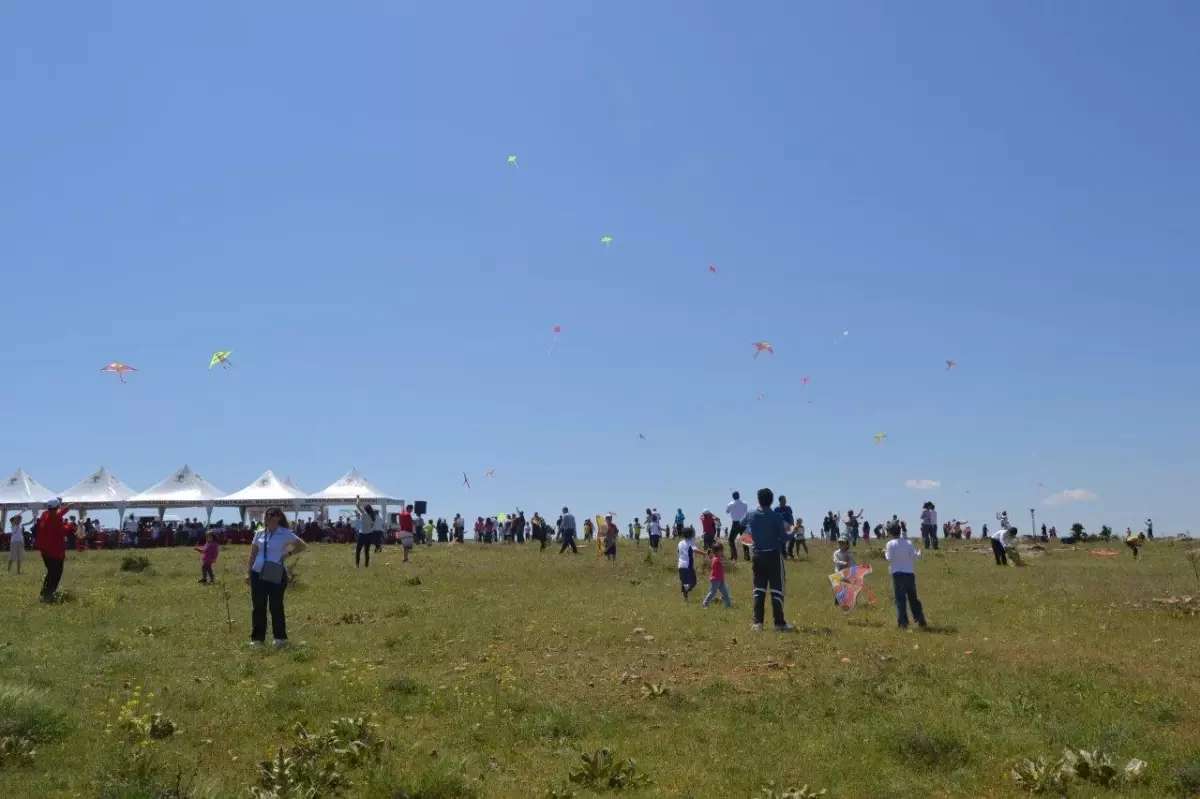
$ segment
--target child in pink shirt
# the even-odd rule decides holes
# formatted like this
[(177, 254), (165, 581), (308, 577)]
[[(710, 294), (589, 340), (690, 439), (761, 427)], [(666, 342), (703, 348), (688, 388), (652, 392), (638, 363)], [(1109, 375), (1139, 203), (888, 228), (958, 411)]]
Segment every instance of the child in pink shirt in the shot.
[(195, 551), (202, 553), (202, 577), (199, 584), (211, 584), (215, 582), (212, 566), (218, 558), (219, 550), (219, 545), (213, 532), (209, 530), (206, 534), (206, 539), (205, 544), (201, 547), (195, 547)]

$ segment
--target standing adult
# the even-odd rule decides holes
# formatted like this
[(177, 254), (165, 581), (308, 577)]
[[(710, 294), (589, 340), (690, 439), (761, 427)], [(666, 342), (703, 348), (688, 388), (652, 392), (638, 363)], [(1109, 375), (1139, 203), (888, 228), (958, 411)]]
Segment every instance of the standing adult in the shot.
[(363, 503), (360, 497), (356, 497), (356, 507), (359, 514), (356, 535), (355, 560), (356, 568), (360, 568), (360, 562), (365, 552), (365, 568), (369, 568), (370, 557), (374, 534), (376, 520), (379, 514), (369, 503)]
[(716, 542), (716, 518), (707, 507), (702, 512), (700, 517), (702, 532), (702, 538), (703, 550), (706, 552), (711, 552)]
[(65, 563), (67, 526), (63, 518), (69, 508), (63, 505), (61, 499), (56, 497), (46, 502), (46, 508), (37, 521), (36, 530), (35, 546), (40, 552), (46, 569), (46, 573), (41, 590), (40, 602), (53, 603), (62, 577)]
[[(745, 530), (745, 521), (748, 511), (748, 507), (740, 498), (740, 492), (734, 491), (732, 495), (732, 501), (727, 504), (726, 511), (730, 518), (731, 524), (728, 538), (730, 545), (730, 556), (733, 561), (738, 561), (738, 540)], [(743, 544), (745, 559), (750, 560), (749, 548)]]
[(21, 575), (25, 543), (24, 526), (21, 515), (17, 514), (11, 520), (11, 534), (9, 543), (8, 562), (8, 572), (11, 573), (14, 561), (17, 567), (17, 576)]
[(576, 530), (576, 521), (574, 516), (565, 505), (562, 510), (562, 515), (560, 521), (560, 531), (562, 538), (562, 543), (559, 554), (563, 554), (569, 546), (574, 553), (578, 555), (578, 549), (575, 542)]
[(651, 549), (657, 551), (659, 547), (662, 532), (660, 518), (657, 512), (647, 509), (646, 514), (646, 523)]
[(284, 605), (284, 596), (288, 582), (288, 573), (284, 562), (289, 555), (302, 553), (309, 547), (289, 529), (285, 514), (277, 507), (269, 507), (264, 514), (264, 528), (253, 537), (247, 565), (246, 583), (251, 587), (252, 611), (251, 645), (261, 645), (265, 642), (267, 615), (269, 609), (275, 647), (283, 647), (287, 642), (286, 619)]
[(924, 546), (935, 550), (939, 549), (937, 533), (937, 516), (935, 506), (930, 500), (924, 503), (920, 516), (920, 530)]
[(793, 630), (784, 617), (784, 585), (783, 566), (784, 522), (772, 508), (774, 496), (770, 488), (761, 488), (757, 493), (759, 507), (745, 518), (754, 546), (754, 554), (752, 562), (753, 586), (753, 630), (761, 632), (764, 619), (766, 597), (770, 593), (774, 626), (777, 631), (785, 632)]
[(407, 534), (409, 539), (413, 539), (415, 532), (415, 524), (412, 512), (414, 506), (408, 503), (398, 516), (398, 523), (400, 534), (401, 544)]

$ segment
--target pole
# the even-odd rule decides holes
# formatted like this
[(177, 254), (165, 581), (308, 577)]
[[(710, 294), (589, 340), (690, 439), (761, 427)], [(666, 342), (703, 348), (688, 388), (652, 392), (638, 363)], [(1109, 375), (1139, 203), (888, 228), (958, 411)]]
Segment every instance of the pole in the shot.
[(1035, 509), (1031, 508), (1030, 510), (1031, 518), (1031, 533), (1034, 537), (1037, 541), (1038, 535), (1036, 527), (1035, 514)]

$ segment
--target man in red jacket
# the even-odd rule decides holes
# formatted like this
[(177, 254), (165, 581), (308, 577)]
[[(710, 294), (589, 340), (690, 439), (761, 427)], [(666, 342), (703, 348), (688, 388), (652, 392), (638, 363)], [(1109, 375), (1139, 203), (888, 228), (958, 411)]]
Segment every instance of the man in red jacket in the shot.
[(41, 598), (42, 603), (53, 603), (63, 573), (66, 551), (65, 547), (68, 530), (64, 517), (69, 508), (62, 505), (61, 498), (53, 498), (46, 503), (46, 509), (38, 519), (35, 546), (41, 553), (47, 571), (42, 585)]

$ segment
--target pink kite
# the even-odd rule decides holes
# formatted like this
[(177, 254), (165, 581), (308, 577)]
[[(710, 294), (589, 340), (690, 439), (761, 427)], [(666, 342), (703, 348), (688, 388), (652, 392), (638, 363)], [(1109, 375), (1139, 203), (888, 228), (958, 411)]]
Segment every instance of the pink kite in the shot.
[(135, 368), (125, 364), (117, 362), (113, 362), (102, 368), (101, 372), (108, 372), (117, 374), (121, 383), (125, 384), (124, 373), (137, 371)]
[(765, 352), (772, 355), (774, 354), (773, 347), (769, 341), (759, 341), (751, 343), (755, 348), (755, 353), (754, 357), (757, 358), (761, 353)]
[(805, 376), (801, 378), (802, 385), (806, 387), (809, 383), (810, 381), (810, 377), (806, 376)]
[(716, 266), (711, 264), (708, 267), (708, 271), (713, 274), (716, 274), (718, 270)]

